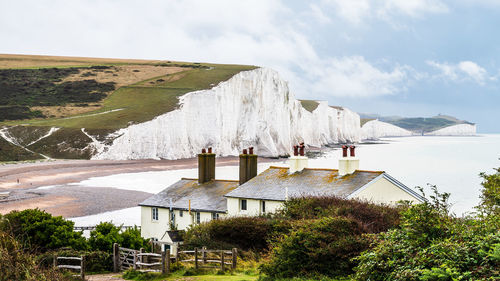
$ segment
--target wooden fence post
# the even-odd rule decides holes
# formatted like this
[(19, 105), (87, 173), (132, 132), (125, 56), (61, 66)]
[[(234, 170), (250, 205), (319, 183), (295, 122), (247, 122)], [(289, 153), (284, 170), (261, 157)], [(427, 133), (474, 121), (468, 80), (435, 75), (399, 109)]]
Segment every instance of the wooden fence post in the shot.
[(170, 250), (166, 250), (166, 257), (167, 265), (166, 272), (167, 274), (170, 273), (170, 265), (171, 261)]
[(207, 256), (206, 247), (204, 247), (206, 246), (202, 247), (202, 256), (204, 266), (206, 264)]
[(194, 261), (195, 259), (195, 269), (198, 269), (198, 248), (194, 248), (194, 255), (195, 253), (194, 257), (195, 255)]
[(81, 269), (80, 267), (81, 271), (80, 273), (81, 275), (81, 279), (84, 280), (85, 280), (85, 256), (81, 256), (81, 265), (80, 263)]
[(133, 260), (133, 269), (136, 270), (137, 268), (137, 260), (138, 256), (137, 255), (138, 251), (136, 250), (134, 251)]
[(224, 259), (224, 250), (222, 250), (220, 251), (221, 255), (221, 269), (222, 271), (226, 270), (224, 268), (225, 264)]
[[(139, 259), (139, 261), (140, 263), (144, 263), (147, 262), (147, 257), (141, 255)], [(145, 250), (144, 248), (140, 248), (140, 254), (142, 254), (146, 251)], [(140, 265), (139, 268), (140, 269), (142, 269), (142, 265)]]
[(57, 268), (57, 255), (56, 254), (54, 255), (53, 264), (54, 268)]
[(237, 248), (233, 248), (232, 251), (232, 269), (234, 270), (236, 268), (237, 264)]
[(166, 263), (166, 251), (162, 251), (161, 254), (161, 271), (163, 275), (166, 271), (165, 265)]
[[(179, 262), (179, 255), (180, 249), (180, 245), (177, 245), (175, 255), (175, 262)], [(173, 249), (173, 247), (169, 247), (172, 249)]]
[(113, 272), (119, 272), (119, 266), (120, 268), (119, 261), (119, 247), (118, 243), (114, 243), (113, 246)]

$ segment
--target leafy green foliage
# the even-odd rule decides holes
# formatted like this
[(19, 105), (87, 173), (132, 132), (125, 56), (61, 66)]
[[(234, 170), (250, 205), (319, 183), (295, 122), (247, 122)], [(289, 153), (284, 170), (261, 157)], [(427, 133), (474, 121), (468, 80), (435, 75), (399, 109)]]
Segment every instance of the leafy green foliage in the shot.
[(497, 216), (474, 218), (457, 218), (449, 214), (449, 206), (447, 202), (449, 194), (440, 194), (434, 186), (434, 194), (429, 202), (412, 206), (402, 212), (401, 226), (387, 232), (374, 236), (373, 248), (363, 253), (355, 260), (359, 262), (355, 276), (356, 280), (486, 280), (500, 275), (498, 255), (498, 244), (500, 240), (500, 221)]
[[(62, 257), (74, 257), (85, 256), (85, 271), (93, 273), (108, 272), (113, 270), (113, 254), (108, 252), (98, 251), (79, 251), (68, 249), (62, 249), (43, 253), (36, 256), (36, 263), (41, 266), (46, 268), (50, 268), (53, 264), (53, 260), (55, 256)], [(79, 261), (74, 263), (77, 264)]]
[(62, 247), (71, 247), (75, 249), (85, 249), (87, 246), (85, 239), (80, 232), (73, 231), (74, 222), (63, 219), (60, 215), (56, 217), (44, 211), (37, 209), (29, 209), (21, 211), (13, 211), (3, 216), (0, 222), (0, 230), (11, 233), (17, 240), (21, 242), (24, 247), (34, 250), (39, 250), (56, 249)]
[(216, 220), (195, 225), (186, 232), (184, 243), (189, 248), (204, 246), (217, 249), (230, 249), (234, 247), (245, 250), (252, 249), (261, 250), (266, 249), (268, 245), (268, 241), (277, 230), (290, 228), (289, 224), (278, 220), (262, 217), (234, 217), (226, 219)]
[(4, 231), (0, 231), (0, 281), (23, 280), (67, 280), (60, 273), (53, 270), (45, 270), (38, 266), (33, 256), (23, 251), (22, 246), (11, 236)]
[(118, 243), (122, 247), (128, 248), (135, 249), (145, 248), (146, 250), (150, 250), (150, 246), (147, 240), (141, 237), (139, 229), (135, 226), (124, 231), (120, 232), (121, 226), (116, 226), (110, 222), (102, 222), (97, 225), (95, 230), (91, 231), (89, 240), (88, 241), (91, 249), (94, 250), (109, 252), (112, 252), (113, 246), (114, 243)]
[(347, 200), (339, 197), (327, 196), (319, 196), (315, 197), (309, 197), (293, 198), (285, 202), (285, 205), (279, 216), (288, 219), (296, 220), (303, 219), (313, 219), (327, 217), (335, 217), (337, 216), (351, 218), (360, 222), (368, 232), (375, 233), (385, 231), (394, 226), (399, 224), (399, 213), (400, 209), (384, 205), (374, 204), (358, 200)]
[(487, 214), (498, 216), (500, 216), (500, 168), (496, 168), (496, 173), (489, 175), (485, 173), (481, 173), (480, 175), (483, 179), (482, 183), (483, 187), (481, 198), (481, 203), (479, 209)]
[(328, 275), (326, 276), (345, 275), (350, 274), (354, 265), (351, 259), (367, 248), (369, 242), (360, 235), (366, 231), (360, 223), (353, 219), (338, 217), (325, 217), (315, 220), (308, 220), (298, 221), (293, 230), (289, 235), (284, 235), (278, 241), (274, 243), (271, 255), (271, 260), (261, 268), (262, 272), (274, 278), (301, 276)]

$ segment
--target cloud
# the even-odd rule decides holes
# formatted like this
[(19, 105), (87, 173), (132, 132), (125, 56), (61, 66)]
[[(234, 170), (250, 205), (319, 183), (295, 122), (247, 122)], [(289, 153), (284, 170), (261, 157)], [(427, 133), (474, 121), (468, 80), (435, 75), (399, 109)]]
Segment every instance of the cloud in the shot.
[(438, 77), (446, 78), (450, 80), (459, 82), (468, 81), (473, 81), (480, 85), (485, 85), (487, 80), (496, 80), (496, 77), (490, 77), (487, 71), (476, 63), (471, 61), (462, 61), (456, 64), (451, 64), (446, 62), (440, 63), (433, 61), (427, 61), (426, 63), (431, 66), (437, 69), (441, 72)]
[(363, 56), (348, 56), (350, 57), (332, 58), (322, 64), (317, 66), (319, 70), (314, 77), (315, 82), (313, 82), (315, 92), (320, 93), (325, 96), (369, 97), (396, 94), (405, 90), (405, 84), (409, 79), (408, 74), (409, 67), (396, 66), (392, 70), (384, 71), (365, 60)]
[(329, 6), (334, 8), (337, 16), (353, 24), (359, 25), (369, 20), (380, 19), (395, 25), (394, 19), (403, 16), (414, 18), (421, 18), (428, 14), (432, 14), (447, 13), (449, 10), (448, 6), (440, 0), (347, 0), (324, 0), (323, 2)]

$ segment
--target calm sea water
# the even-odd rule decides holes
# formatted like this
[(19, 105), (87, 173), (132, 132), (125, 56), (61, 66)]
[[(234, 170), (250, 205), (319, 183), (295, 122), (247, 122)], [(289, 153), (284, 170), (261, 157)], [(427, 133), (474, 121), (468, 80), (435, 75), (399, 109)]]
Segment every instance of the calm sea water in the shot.
[[(453, 205), (452, 210), (458, 215), (472, 211), (474, 206), (478, 205), (481, 188), (480, 172), (493, 173), (495, 167), (500, 167), (500, 133), (467, 137), (443, 137), (427, 136), (392, 138), (383, 139), (381, 144), (360, 145), (357, 150), (357, 155), (360, 159), (360, 169), (369, 170), (383, 170), (410, 187), (421, 186), (430, 194), (430, 189), (427, 184), (437, 185), (439, 191), (451, 193), (450, 201)], [(339, 150), (327, 152), (325, 157), (311, 160), (310, 166), (317, 167), (333, 166), (338, 167), (337, 161), (340, 155)]]

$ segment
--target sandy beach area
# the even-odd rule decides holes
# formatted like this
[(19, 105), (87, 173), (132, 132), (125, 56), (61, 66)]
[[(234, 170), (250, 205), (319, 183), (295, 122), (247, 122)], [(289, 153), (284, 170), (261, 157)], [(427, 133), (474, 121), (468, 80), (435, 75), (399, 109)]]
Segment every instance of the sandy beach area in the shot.
[[(158, 187), (150, 190), (147, 186), (132, 189), (114, 185), (113, 187), (94, 185), (90, 187), (80, 183), (96, 178), (122, 174), (197, 169), (197, 158), (176, 160), (127, 160), (123, 161), (101, 160), (59, 160), (30, 163), (4, 164), (0, 166), (0, 195), (8, 193), (7, 197), (0, 196), (0, 213), (4, 214), (14, 210), (21, 210), (31, 208), (39, 208), (52, 214), (67, 217), (74, 217), (87, 216), (127, 208), (135, 207), (142, 201), (158, 191)], [(218, 157), (217, 166), (236, 166), (240, 163), (238, 157)], [(259, 162), (269, 162), (277, 160), (261, 158)]]

